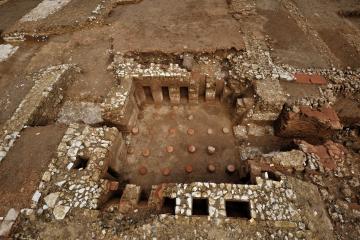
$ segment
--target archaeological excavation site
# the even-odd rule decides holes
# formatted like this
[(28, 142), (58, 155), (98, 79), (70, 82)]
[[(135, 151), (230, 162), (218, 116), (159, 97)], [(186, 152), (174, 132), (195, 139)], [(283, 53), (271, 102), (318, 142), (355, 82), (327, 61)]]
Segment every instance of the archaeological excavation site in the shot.
[(95, 239), (208, 240), (267, 239), (360, 240), (360, 0), (0, 0), (0, 239)]

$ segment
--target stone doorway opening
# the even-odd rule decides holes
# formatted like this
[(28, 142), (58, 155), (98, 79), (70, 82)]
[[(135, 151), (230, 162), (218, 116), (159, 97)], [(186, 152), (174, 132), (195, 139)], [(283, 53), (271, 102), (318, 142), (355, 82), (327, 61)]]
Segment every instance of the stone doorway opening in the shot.
[(185, 104), (188, 103), (189, 96), (189, 92), (188, 87), (180, 87), (180, 97), (181, 103)]
[(199, 216), (208, 216), (209, 214), (209, 202), (207, 198), (193, 198), (192, 201), (192, 215)]
[(146, 102), (151, 103), (155, 102), (154, 101), (154, 99), (152, 93), (151, 87), (147, 86), (144, 86), (143, 89), (144, 95), (145, 93)]
[(226, 216), (229, 217), (238, 218), (251, 219), (250, 204), (248, 201), (236, 201), (226, 200), (225, 202)]
[(170, 101), (169, 88), (165, 86), (163, 88), (162, 86), (162, 91), (163, 99), (164, 103), (170, 103)]
[(77, 158), (72, 169), (74, 169), (81, 170), (86, 169), (87, 165), (88, 165), (89, 159), (81, 156), (77, 156)]
[(163, 200), (162, 209), (161, 207), (161, 212), (162, 214), (166, 214), (175, 215), (176, 201), (176, 199), (174, 198), (165, 197)]

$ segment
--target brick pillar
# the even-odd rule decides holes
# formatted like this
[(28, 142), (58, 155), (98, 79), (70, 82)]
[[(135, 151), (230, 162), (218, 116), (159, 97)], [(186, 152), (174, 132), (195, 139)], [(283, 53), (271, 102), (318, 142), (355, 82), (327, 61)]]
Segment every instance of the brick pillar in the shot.
[(228, 100), (231, 100), (232, 90), (226, 86), (224, 86), (222, 92), (220, 99), (222, 103), (223, 102), (224, 102)]
[(225, 199), (223, 198), (213, 199), (215, 198), (209, 197), (209, 217), (214, 218), (225, 218), (226, 216), (225, 203)]
[(138, 105), (139, 106), (141, 106), (144, 102), (145, 104), (146, 99), (146, 95), (145, 94), (142, 86), (141, 85), (137, 85), (135, 91), (135, 95), (136, 101)]
[(192, 200), (193, 200), (191, 196), (190, 197), (180, 196), (182, 197), (177, 197), (176, 200), (175, 215), (190, 216), (192, 215)]
[[(205, 96), (205, 76), (201, 74), (197, 71), (192, 71), (191, 76), (190, 85), (196, 85), (197, 87), (197, 97), (199, 100), (199, 96), (201, 98)], [(189, 97), (191, 94), (191, 89), (189, 89)]]
[(136, 207), (139, 201), (141, 192), (140, 186), (133, 185), (131, 184), (127, 184), (125, 188), (121, 197), (119, 207), (119, 211), (122, 213), (126, 213), (130, 211)]
[(178, 87), (169, 87), (169, 92), (170, 100), (171, 104), (177, 105), (180, 104), (180, 88)]
[(216, 96), (220, 97), (219, 98), (220, 100), (223, 92), (224, 86), (224, 80), (222, 79), (217, 79), (216, 82)]
[(152, 85), (151, 88), (152, 94), (154, 101), (155, 105), (161, 105), (163, 101), (163, 96), (161, 87), (156, 85)]
[(192, 79), (190, 80), (189, 93), (189, 103), (192, 104), (198, 104), (199, 100), (199, 83), (196, 81)]
[(148, 202), (148, 206), (157, 210), (160, 210), (162, 206), (163, 200), (162, 191), (163, 193), (164, 185), (162, 184), (160, 185), (153, 185), (152, 188), (149, 198)]
[(216, 85), (214, 79), (208, 77), (206, 78), (205, 89), (206, 87), (205, 94), (205, 100), (208, 101), (215, 101), (216, 95)]

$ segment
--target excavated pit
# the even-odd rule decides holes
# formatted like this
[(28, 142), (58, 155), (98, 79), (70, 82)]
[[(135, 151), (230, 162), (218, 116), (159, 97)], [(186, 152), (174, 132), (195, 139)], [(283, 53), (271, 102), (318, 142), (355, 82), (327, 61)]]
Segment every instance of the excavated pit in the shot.
[[(231, 131), (228, 133), (223, 133), (223, 128), (232, 129), (231, 112), (228, 106), (220, 103), (209, 104), (205, 102), (195, 106), (191, 106), (186, 104), (175, 106), (164, 105), (158, 108), (152, 105), (147, 106), (140, 113), (141, 119), (138, 120), (139, 133), (132, 135), (128, 149), (128, 155), (121, 169), (120, 174), (131, 183), (150, 189), (152, 185), (159, 184), (165, 182), (192, 182), (197, 181), (226, 182), (239, 183), (239, 176), (237, 172), (230, 174), (225, 171), (228, 165), (235, 165), (237, 169), (239, 166), (236, 156), (235, 139)], [(214, 165), (216, 170), (212, 173), (207, 169), (209, 165)], [(140, 175), (141, 168), (147, 168), (147, 174)], [(194, 153), (189, 152), (188, 148), (193, 145), (196, 149)], [(215, 147), (214, 153), (210, 154), (207, 147)], [(166, 168), (170, 170), (169, 176), (164, 176)]]
[[(124, 106), (124, 111), (130, 118), (124, 116), (128, 121), (124, 124), (117, 125), (109, 118), (108, 123), (112, 124), (125, 131), (122, 136), (126, 144), (121, 144), (111, 166), (123, 182), (140, 186), (145, 195), (149, 194), (152, 186), (164, 183), (181, 183), (202, 182), (227, 183), (244, 183), (249, 181), (247, 173), (242, 170), (242, 166), (238, 159), (239, 154), (232, 128), (239, 118), (236, 114), (235, 103), (235, 94), (228, 86), (226, 73), (227, 63), (226, 56), (235, 50), (226, 50), (213, 53), (170, 55), (156, 53), (128, 54), (121, 58), (115, 56), (115, 73), (120, 75), (119, 82), (129, 81), (128, 93), (127, 97), (132, 108)], [(131, 58), (131, 64), (126, 63)], [(133, 68), (129, 70), (132, 63)]]

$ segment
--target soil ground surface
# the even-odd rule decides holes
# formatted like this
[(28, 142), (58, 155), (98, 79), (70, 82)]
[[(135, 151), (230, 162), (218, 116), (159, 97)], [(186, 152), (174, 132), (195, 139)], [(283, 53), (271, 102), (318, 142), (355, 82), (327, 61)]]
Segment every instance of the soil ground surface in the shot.
[(0, 177), (0, 195), (2, 196), (0, 199), (0, 215), (5, 215), (9, 208), (13, 207), (20, 208), (24, 208), (30, 204), (32, 195), (35, 191), (41, 179), (44, 170), (46, 170), (48, 164), (55, 155), (57, 147), (66, 129), (66, 126), (58, 126), (51, 125), (43, 127), (33, 127), (25, 129), (21, 134), (21, 138), (16, 143), (13, 149), (15, 150), (9, 154), (6, 159), (1, 163), (2, 169)]

